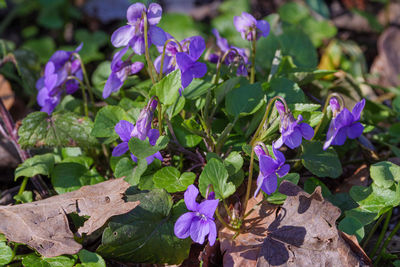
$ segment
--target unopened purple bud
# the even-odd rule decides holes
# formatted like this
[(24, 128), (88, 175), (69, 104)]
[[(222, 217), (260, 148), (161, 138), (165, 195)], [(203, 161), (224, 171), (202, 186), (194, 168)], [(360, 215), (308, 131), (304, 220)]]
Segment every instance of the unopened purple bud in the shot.
[(329, 102), (329, 104), (331, 108), (333, 115), (333, 117), (337, 117), (336, 116), (340, 111), (340, 105), (336, 97), (332, 97)]
[(152, 111), (150, 112), (154, 112), (156, 110), (158, 103), (159, 102), (155, 99), (150, 100), (151, 102), (150, 101), (148, 108)]

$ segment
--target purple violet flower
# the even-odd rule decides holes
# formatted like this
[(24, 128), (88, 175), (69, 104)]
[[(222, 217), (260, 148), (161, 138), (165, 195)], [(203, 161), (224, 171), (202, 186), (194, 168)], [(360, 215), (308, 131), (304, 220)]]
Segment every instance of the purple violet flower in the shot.
[(181, 78), (182, 88), (185, 88), (192, 82), (193, 78), (200, 78), (204, 76), (207, 72), (207, 68), (205, 63), (197, 62), (200, 57), (205, 49), (205, 43), (204, 39), (200, 36), (195, 36), (190, 38), (188, 53), (180, 52), (176, 53), (176, 61), (177, 65), (181, 72)]
[(266, 154), (263, 148), (259, 145), (254, 148), (254, 150), (259, 159), (259, 165), (260, 171), (259, 175), (257, 179), (257, 188), (254, 194), (255, 198), (261, 189), (267, 194), (271, 194), (275, 192), (277, 188), (277, 176), (282, 177), (288, 173), (290, 168), (289, 164), (285, 164), (285, 158), (283, 153), (274, 148), (274, 143), (272, 147), (274, 155), (276, 159), (274, 159)]
[(221, 37), (217, 29), (213, 29), (212, 32), (216, 38), (216, 44), (220, 50), (219, 54), (213, 53), (208, 56), (208, 60), (213, 63), (218, 63), (219, 59), (227, 52), (231, 49), (235, 49), (238, 53), (238, 56), (235, 51), (230, 51), (225, 59), (224, 64), (229, 65), (234, 63), (238, 63), (237, 76), (247, 76), (248, 74), (246, 66), (248, 63), (248, 57), (245, 49), (229, 45), (228, 41), (224, 38)]
[(128, 48), (129, 47), (125, 47), (114, 55), (113, 59), (111, 63), (111, 73), (104, 87), (103, 94), (104, 99), (110, 96), (112, 92), (117, 92), (122, 86), (127, 77), (134, 74), (138, 73), (142, 69), (144, 65), (142, 62), (135, 62), (133, 63), (129, 60), (123, 61), (122, 59), (123, 55), (127, 52)]
[[(179, 46), (176, 42), (172, 41), (170, 41), (167, 45), (166, 47), (163, 65), (163, 73), (167, 75), (168, 74), (173, 71), (177, 69), (176, 60), (176, 55), (179, 51)], [(163, 51), (164, 45), (160, 46), (156, 46), (160, 54), (154, 61), (154, 65), (158, 73), (160, 72), (161, 64), (161, 59)], [(167, 39), (174, 39), (173, 36), (168, 33), (166, 33)], [(187, 40), (188, 39), (186, 39), (181, 42), (180, 41), (181, 47), (183, 42)], [(182, 46), (183, 49), (187, 47), (188, 46)], [(187, 48), (186, 51), (182, 51), (187, 53)]]
[(190, 185), (184, 194), (184, 200), (187, 208), (190, 212), (185, 213), (179, 217), (175, 224), (174, 228), (174, 232), (177, 237), (181, 239), (184, 239), (190, 236), (195, 243), (203, 244), (207, 234), (210, 246), (213, 246), (216, 240), (217, 235), (216, 226), (213, 216), (218, 205), (219, 200), (203, 200), (200, 204), (195, 201), (199, 192), (197, 188), (193, 185)]
[(119, 28), (112, 34), (111, 41), (115, 47), (120, 47), (129, 46), (133, 49), (135, 53), (140, 55), (145, 52), (144, 29), (144, 22), (143, 13), (145, 12), (147, 16), (148, 28), (148, 47), (152, 44), (159, 45), (159, 46), (164, 44), (166, 40), (166, 34), (162, 29), (156, 26), (161, 19), (162, 13), (162, 9), (160, 5), (155, 3), (151, 3), (147, 10), (145, 5), (141, 3), (135, 3), (130, 6), (127, 11), (127, 16), (128, 24)]
[[(115, 129), (116, 132), (119, 136), (122, 142), (114, 148), (112, 152), (112, 156), (116, 157), (121, 156), (126, 153), (129, 149), (129, 140), (133, 137), (144, 141), (148, 136), (149, 142), (153, 147), (155, 145), (159, 137), (159, 131), (156, 129), (151, 129), (151, 122), (153, 118), (154, 111), (157, 105), (157, 100), (152, 100), (141, 112), (135, 126), (126, 120), (122, 120), (116, 124)], [(146, 158), (147, 163), (151, 164), (155, 158), (160, 159), (158, 160), (163, 161), (163, 157), (159, 151), (154, 154)], [(133, 161), (137, 162), (137, 157), (131, 153), (131, 157)]]
[(51, 114), (61, 100), (61, 97), (64, 86), (67, 94), (72, 94), (79, 89), (79, 82), (75, 80), (67, 80), (68, 76), (74, 76), (80, 80), (83, 80), (83, 75), (80, 64), (79, 59), (73, 59), (73, 53), (79, 52), (83, 44), (81, 44), (73, 51), (67, 51), (59, 50), (54, 53), (46, 65), (44, 74), (36, 83), (36, 88), (38, 89), (37, 102), (41, 107), (41, 111)]
[(365, 98), (356, 104), (351, 113), (345, 106), (339, 113), (340, 107), (335, 98), (330, 99), (330, 105), (334, 116), (330, 124), (327, 134), (327, 138), (322, 149), (326, 150), (330, 145), (343, 145), (347, 138), (354, 139), (358, 137), (363, 133), (364, 127), (359, 121), (361, 113), (365, 105)]
[(254, 37), (253, 36), (253, 30), (257, 31), (256, 32), (256, 40), (258, 40), (261, 36), (265, 37), (269, 34), (270, 28), (270, 26), (268, 22), (264, 20), (258, 20), (258, 21), (250, 14), (246, 12), (242, 12), (242, 16), (235, 16), (234, 19), (234, 24), (238, 32), (240, 32), (243, 39), (250, 41), (253, 41)]
[(284, 144), (285, 144), (292, 149), (296, 148), (302, 144), (302, 138), (309, 140), (314, 136), (314, 131), (312, 127), (306, 123), (299, 123), (303, 120), (301, 115), (299, 115), (296, 121), (290, 111), (286, 112), (284, 105), (280, 101), (276, 101), (275, 105), (279, 113), (281, 121), (280, 126), (280, 131), (281, 135), (279, 139), (274, 143), (274, 148), (278, 149)]

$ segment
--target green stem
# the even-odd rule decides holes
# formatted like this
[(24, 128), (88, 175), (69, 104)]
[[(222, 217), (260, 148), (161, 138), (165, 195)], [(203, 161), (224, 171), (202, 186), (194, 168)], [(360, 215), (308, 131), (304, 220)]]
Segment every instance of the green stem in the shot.
[(247, 206), (248, 200), (249, 200), (252, 183), (253, 168), (254, 162), (254, 148), (255, 144), (259, 141), (258, 138), (261, 131), (264, 127), (264, 126), (268, 121), (269, 114), (274, 102), (279, 99), (283, 104), (287, 113), (288, 109), (286, 102), (283, 97), (279, 96), (275, 96), (270, 100), (268, 104), (262, 120), (254, 135), (253, 136), (252, 140), (250, 141), (251, 149), (251, 155), (249, 169), (249, 174), (248, 181), (245, 198), (242, 212), (242, 216), (245, 214)]
[(384, 224), (384, 225), (376, 243), (374, 247), (372, 252), (371, 253), (370, 258), (373, 258), (375, 255), (383, 240), (389, 224), (392, 214), (393, 207), (386, 213), (386, 218)]
[(9, 262), (11, 262), (15, 259), (17, 251), (19, 244), (17, 243), (15, 243), (14, 248), (13, 246), (11, 261)]
[(242, 212), (243, 216), (245, 214), (248, 202), (250, 195), (251, 188), (252, 184), (253, 166), (254, 162), (254, 150), (252, 146), (250, 161), (249, 170), (248, 182), (246, 192), (245, 199)]
[[(24, 191), (26, 187), (27, 183), (29, 179), (29, 177), (24, 177), (23, 181), (22, 182), (17, 195), (22, 195), (22, 194)], [(16, 204), (20, 203), (20, 200), (16, 200), (16, 201), (15, 205)]]
[(179, 46), (180, 52), (184, 52), (183, 51), (181, 44), (177, 41), (175, 39), (171, 38), (166, 41), (163, 48), (163, 52), (161, 58), (160, 67), (159, 78), (157, 79), (161, 80), (163, 75), (164, 58), (165, 58), (166, 47), (168, 43), (173, 41), (174, 42)]
[(254, 146), (252, 145), (259, 140), (258, 139), (258, 138), (262, 129), (263, 129), (265, 124), (266, 124), (269, 114), (274, 102), (277, 100), (280, 100), (284, 105), (286, 113), (288, 110), (287, 104), (284, 98), (280, 96), (275, 96), (270, 100), (268, 104), (262, 120), (254, 135), (250, 143), (250, 145)]
[(239, 229), (236, 229), (226, 223), (219, 213), (218, 208), (217, 208), (215, 212), (217, 218), (221, 223), (223, 226), (233, 231), (238, 232)]
[(147, 62), (148, 72), (153, 84), (155, 84), (155, 79), (153, 75), (154, 74), (153, 69), (155, 69), (152, 62), (150, 58), (148, 46), (148, 24), (146, 12), (143, 12), (142, 15), (144, 19), (144, 31), (145, 49), (145, 57)]
[(84, 79), (89, 96), (91, 102), (93, 106), (94, 108), (95, 106), (95, 102), (94, 97), (91, 86), (89, 80), (87, 72), (84, 64), (79, 54), (77, 53), (73, 53), (74, 56), (79, 60), (81, 67)]
[(224, 207), (230, 219), (232, 219), (232, 215), (229, 208), (226, 203), (225, 199), (222, 199)]
[(327, 111), (327, 107), (329, 106), (329, 102), (331, 98), (336, 97), (337, 97), (340, 103), (340, 108), (343, 109), (344, 105), (344, 101), (342, 96), (340, 94), (336, 93), (331, 93), (327, 98), (325, 102), (324, 107), (322, 113), (323, 113), (322, 117), (320, 121), (316, 127), (314, 131), (314, 136), (310, 139), (313, 140), (317, 135), (318, 131), (322, 124), (326, 115)]
[(255, 63), (256, 45), (256, 31), (257, 30), (253, 29), (253, 33), (252, 48), (252, 60), (251, 73), (250, 84), (253, 84), (255, 80)]
[(162, 124), (162, 106), (159, 100), (157, 105), (158, 111), (158, 123), (159, 133), (161, 137), (163, 131)]
[(378, 227), (381, 223), (385, 216), (385, 214), (383, 214), (377, 221), (374, 225), (372, 229), (369, 232), (367, 237), (362, 243), (362, 247), (365, 251), (366, 246), (371, 238), (372, 238), (373, 235), (376, 231)]
[(388, 237), (385, 241), (381, 249), (378, 257), (374, 265), (378, 266), (378, 264), (381, 259), (383, 255), (386, 250), (386, 248), (395, 234), (400, 230), (400, 221), (399, 221), (394, 228)]
[(68, 81), (70, 80), (74, 80), (78, 81), (82, 90), (82, 94), (84, 102), (84, 112), (86, 117), (88, 117), (88, 102), (85, 90), (85, 87), (81, 80), (76, 77), (72, 76), (68, 76), (70, 77), (67, 77), (66, 82), (64, 84)]

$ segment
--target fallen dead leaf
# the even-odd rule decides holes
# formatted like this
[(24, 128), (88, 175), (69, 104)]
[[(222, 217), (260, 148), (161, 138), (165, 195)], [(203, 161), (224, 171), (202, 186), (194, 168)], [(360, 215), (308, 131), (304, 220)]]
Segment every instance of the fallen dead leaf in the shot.
[[(313, 194), (309, 195), (299, 187), (285, 180), (280, 187), (280, 192), (288, 196), (285, 202), (279, 210), (277, 206), (263, 203), (257, 207), (257, 211), (252, 213), (249, 219), (252, 223), (252, 227), (245, 233), (232, 240), (233, 232), (223, 228), (220, 234), (221, 248), (224, 266), (313, 266), (317, 263), (321, 266), (370, 266), (371, 262), (359, 246), (354, 245), (354, 240), (349, 244), (342, 238), (336, 227), (336, 221), (340, 214), (340, 210), (329, 202), (323, 199), (320, 186), (316, 188)], [(256, 203), (257, 199), (252, 202)]]
[[(223, 228), (219, 233), (220, 247), (223, 258), (223, 266), (241, 266), (245, 267), (250, 266), (255, 266), (257, 262), (257, 258), (262, 244), (268, 233), (267, 226), (273, 222), (276, 216), (276, 212), (279, 206), (266, 203), (262, 201), (264, 195), (260, 194), (255, 198), (251, 198), (248, 203), (246, 213), (251, 210), (251, 208), (255, 206), (255, 208), (245, 220), (245, 225), (252, 226), (246, 232), (241, 234), (234, 239), (232, 239), (235, 233), (227, 228)], [(256, 204), (262, 202), (260, 205)]]
[(67, 214), (76, 212), (80, 216), (90, 216), (83, 226), (79, 228), (77, 233), (80, 237), (83, 233), (89, 235), (104, 225), (110, 217), (126, 213), (130, 211), (139, 205), (139, 201), (135, 202), (125, 202), (123, 197), (126, 190), (130, 185), (121, 178), (106, 181), (95, 185), (85, 186), (76, 191), (55, 196), (40, 201), (12, 206), (0, 207), (0, 232), (4, 234), (10, 241), (26, 244), (36, 250), (42, 255), (46, 257), (52, 257), (64, 254), (75, 254), (82, 248), (81, 244), (75, 242), (74, 235), (70, 229), (68, 222)]

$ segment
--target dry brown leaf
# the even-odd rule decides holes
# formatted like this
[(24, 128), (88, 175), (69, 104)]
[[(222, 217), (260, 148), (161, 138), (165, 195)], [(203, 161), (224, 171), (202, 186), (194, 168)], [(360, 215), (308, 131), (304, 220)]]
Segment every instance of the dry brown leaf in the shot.
[(252, 214), (254, 224), (248, 233), (239, 236), (234, 240), (229, 240), (233, 233), (225, 229), (220, 232), (221, 250), (224, 256), (224, 266), (313, 266), (317, 263), (321, 266), (370, 266), (370, 260), (364, 254), (360, 253), (359, 248), (353, 244), (349, 245), (340, 235), (336, 227), (336, 221), (340, 214), (340, 210), (329, 202), (323, 199), (320, 186), (316, 188), (313, 194), (309, 195), (299, 187), (285, 180), (280, 187), (280, 192), (288, 196), (285, 202), (276, 216), (277, 207), (266, 204), (259, 206), (257, 212)]
[(90, 216), (83, 226), (79, 228), (77, 233), (80, 237), (83, 233), (89, 235), (104, 225), (109, 218), (116, 215), (127, 213), (139, 205), (139, 201), (135, 202), (125, 202), (123, 197), (126, 190), (130, 185), (121, 178), (106, 181), (95, 185), (85, 186), (76, 191), (55, 196), (40, 201), (12, 206), (0, 207), (0, 232), (4, 234), (10, 241), (26, 244), (36, 250), (42, 255), (46, 257), (52, 257), (64, 254), (76, 254), (82, 247), (80, 244), (74, 241), (74, 235), (69, 227), (67, 214), (76, 212), (79, 216)]
[[(268, 233), (267, 226), (271, 224), (274, 220), (276, 211), (279, 206), (266, 203), (267, 202), (262, 202), (261, 204), (256, 206), (254, 211), (248, 216), (244, 222), (246, 226), (251, 226), (248, 231), (239, 235), (233, 241), (232, 238), (235, 233), (227, 228), (222, 229), (219, 233), (220, 246), (223, 257), (223, 266), (241, 266), (245, 267), (250, 266), (255, 266), (257, 262), (257, 258), (262, 244)], [(260, 193), (256, 199), (252, 198), (248, 202), (246, 213), (254, 206), (263, 200), (263, 195)]]

